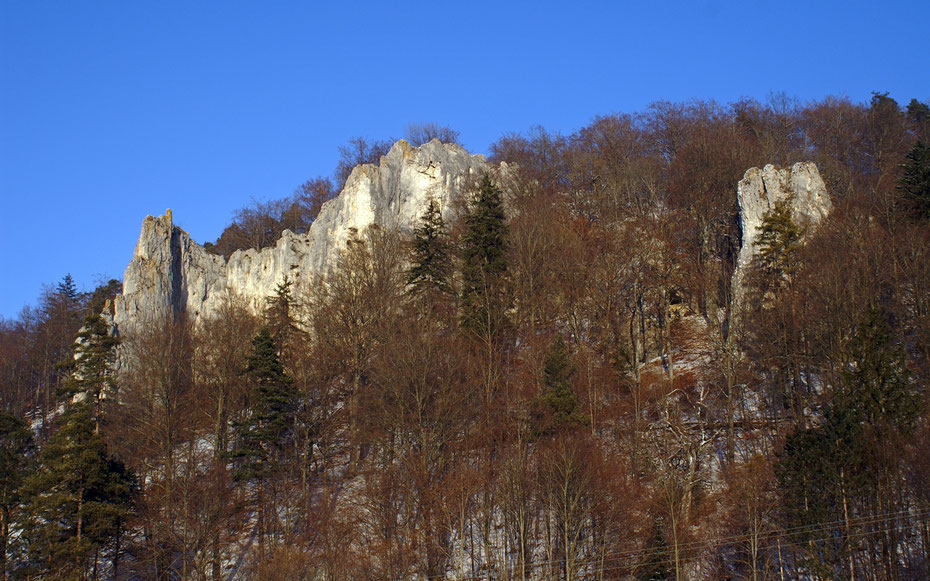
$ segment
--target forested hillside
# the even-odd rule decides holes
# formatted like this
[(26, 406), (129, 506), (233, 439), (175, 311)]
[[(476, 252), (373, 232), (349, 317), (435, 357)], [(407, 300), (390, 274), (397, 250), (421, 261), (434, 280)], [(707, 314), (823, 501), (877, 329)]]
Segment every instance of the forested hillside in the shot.
[[(930, 150), (930, 106), (914, 99), (906, 107), (877, 92), (866, 104), (833, 97), (803, 105), (778, 95), (768, 101), (657, 103), (640, 113), (602, 116), (569, 136), (539, 130), (503, 137), (490, 147), (492, 172), (474, 181), (453, 220), (427, 203), (412, 236), (376, 226), (360, 233), (339, 252), (333, 272), (303, 293), (284, 277), (258, 315), (232, 295), (218, 314), (195, 325), (182, 316), (115, 336), (102, 313), (121, 285), (115, 280), (84, 297), (67, 276), (16, 320), (0, 321), (0, 578), (49, 579), (925, 579), (930, 577)], [(749, 168), (815, 162), (834, 206), (816, 230), (779, 206), (766, 213), (740, 301), (731, 286), (741, 243), (737, 185)], [(281, 201), (244, 208), (211, 250), (228, 258), (237, 249), (269, 246), (285, 228), (305, 231), (356, 163), (376, 161), (390, 143), (357, 139), (345, 148), (334, 179), (315, 178)], [(455, 131), (433, 125), (416, 127), (412, 142), (456, 139)]]

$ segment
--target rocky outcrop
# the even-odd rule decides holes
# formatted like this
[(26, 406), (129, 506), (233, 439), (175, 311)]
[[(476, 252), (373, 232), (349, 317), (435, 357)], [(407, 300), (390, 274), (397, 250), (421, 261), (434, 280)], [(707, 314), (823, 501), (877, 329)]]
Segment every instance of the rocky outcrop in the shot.
[(380, 161), (379, 166), (361, 165), (354, 169), (340, 195), (325, 204), (307, 233), (298, 235), (286, 230), (272, 249), (235, 251), (228, 260), (208, 252), (174, 224), (170, 209), (164, 216), (145, 218), (134, 255), (125, 273), (123, 291), (113, 302), (112, 321), (119, 333), (126, 334), (147, 322), (184, 312), (194, 323), (217, 313), (229, 297), (236, 296), (257, 312), (286, 275), (293, 282), (295, 292), (299, 292), (332, 267), (338, 249), (343, 248), (351, 237), (360, 235), (373, 224), (408, 231), (412, 230), (430, 197), (436, 198), (447, 215), (468, 179), (489, 169), (484, 156), (470, 154), (460, 147), (434, 140), (415, 149), (401, 139)]
[(753, 259), (758, 254), (757, 241), (765, 214), (775, 208), (776, 204), (787, 201), (793, 219), (809, 236), (814, 230), (832, 211), (832, 203), (816, 165), (810, 162), (794, 164), (790, 169), (779, 169), (772, 165), (766, 165), (763, 169), (753, 168), (746, 171), (737, 191), (742, 235), (741, 246), (737, 264), (732, 280), (734, 306), (741, 305), (745, 289), (746, 277)]
[[(183, 312), (194, 322), (218, 313), (229, 298), (236, 297), (258, 313), (286, 275), (294, 284), (295, 293), (303, 292), (333, 266), (338, 252), (352, 236), (360, 236), (373, 224), (409, 232), (414, 227), (430, 196), (438, 200), (447, 218), (468, 179), (490, 169), (484, 157), (470, 154), (460, 147), (434, 140), (417, 148), (399, 140), (377, 165), (356, 166), (339, 196), (326, 203), (306, 234), (296, 234), (286, 230), (272, 249), (235, 251), (228, 260), (207, 251), (174, 224), (170, 210), (163, 216), (145, 218), (136, 251), (124, 275), (123, 293), (112, 303), (112, 321), (118, 333), (125, 334), (143, 324)], [(757, 252), (756, 244), (764, 214), (782, 200), (789, 200), (793, 218), (810, 233), (832, 211), (832, 203), (815, 164), (799, 163), (786, 170), (770, 166), (749, 169), (737, 186), (743, 240), (732, 282), (734, 306), (740, 306), (750, 265)]]

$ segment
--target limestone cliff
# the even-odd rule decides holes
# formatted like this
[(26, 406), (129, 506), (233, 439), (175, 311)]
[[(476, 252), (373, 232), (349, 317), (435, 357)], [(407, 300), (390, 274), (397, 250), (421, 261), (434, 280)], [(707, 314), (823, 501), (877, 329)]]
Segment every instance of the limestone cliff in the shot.
[(363, 165), (354, 169), (339, 196), (325, 204), (307, 233), (298, 235), (286, 230), (273, 249), (235, 251), (228, 260), (208, 252), (174, 224), (170, 210), (163, 216), (145, 218), (134, 255), (125, 272), (123, 293), (114, 300), (112, 316), (118, 332), (124, 334), (149, 321), (185, 311), (194, 323), (217, 312), (229, 296), (237, 296), (257, 312), (286, 275), (294, 282), (295, 292), (305, 289), (319, 275), (331, 268), (338, 249), (344, 247), (348, 238), (362, 233), (372, 224), (409, 231), (414, 227), (429, 198), (435, 197), (447, 214), (466, 179), (489, 169), (484, 156), (470, 154), (457, 145), (443, 144), (436, 140), (416, 148), (401, 139), (380, 161), (379, 166)]
[[(122, 335), (142, 325), (171, 314), (186, 313), (194, 323), (217, 313), (229, 296), (239, 298), (257, 313), (286, 275), (294, 284), (294, 292), (301, 292), (332, 267), (339, 248), (344, 248), (348, 239), (363, 232), (373, 224), (409, 232), (414, 227), (429, 198), (434, 196), (448, 214), (467, 179), (490, 169), (484, 156), (468, 154), (462, 147), (433, 141), (416, 148), (399, 140), (377, 165), (356, 166), (338, 197), (326, 203), (306, 234), (296, 234), (286, 230), (272, 249), (235, 251), (227, 260), (204, 249), (173, 223), (171, 211), (162, 216), (145, 218), (135, 254), (125, 273), (123, 291), (113, 302), (112, 322)], [(832, 211), (832, 203), (815, 164), (799, 163), (788, 169), (778, 169), (771, 165), (747, 170), (737, 189), (743, 241), (732, 281), (735, 307), (739, 308), (750, 263), (757, 253), (756, 242), (764, 215), (781, 200), (789, 200), (793, 218), (810, 232)]]
[(794, 164), (790, 169), (778, 169), (772, 165), (766, 165), (763, 169), (753, 168), (747, 170), (738, 185), (737, 193), (742, 234), (741, 246), (737, 264), (732, 279), (734, 306), (742, 303), (746, 277), (753, 259), (758, 253), (757, 243), (764, 215), (775, 207), (777, 203), (787, 200), (793, 220), (809, 234), (829, 215), (833, 207), (816, 165), (810, 162)]

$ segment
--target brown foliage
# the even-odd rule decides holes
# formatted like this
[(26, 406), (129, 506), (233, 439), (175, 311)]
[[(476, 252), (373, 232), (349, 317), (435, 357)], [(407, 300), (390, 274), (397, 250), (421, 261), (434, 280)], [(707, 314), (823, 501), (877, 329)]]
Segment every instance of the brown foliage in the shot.
[(225, 229), (215, 243), (208, 243), (204, 246), (210, 251), (228, 258), (234, 251), (252, 248), (258, 250), (274, 245), (286, 229), (298, 234), (306, 232), (319, 213), (324, 203), (336, 195), (332, 182), (324, 178), (315, 178), (301, 184), (291, 197), (264, 202), (254, 201), (251, 205), (236, 210), (232, 224)]
[[(287, 472), (261, 497), (229, 477), (226, 456), (235, 421), (251, 413), (242, 377), (257, 321), (234, 304), (193, 332), (180, 322), (162, 322), (126, 342), (128, 367), (119, 401), (103, 426), (107, 437), (139, 473), (143, 487), (132, 548), (138, 576), (153, 576), (155, 569), (182, 577), (221, 576), (221, 563), (236, 555), (242, 573), (263, 578), (437, 578), (451, 576), (510, 578), (624, 578), (630, 576), (802, 577), (810, 549), (798, 543), (777, 544), (778, 527), (792, 527), (774, 475), (781, 459), (773, 453), (794, 430), (819, 428), (850, 365), (849, 342), (863, 313), (876, 308), (887, 314), (893, 347), (901, 349), (914, 387), (930, 378), (930, 288), (927, 226), (898, 222), (895, 184), (902, 157), (922, 122), (882, 94), (863, 104), (832, 98), (802, 106), (779, 94), (763, 103), (746, 100), (725, 107), (711, 102), (657, 103), (643, 114), (603, 116), (567, 137), (536, 128), (527, 135), (507, 135), (491, 147), (492, 160), (509, 162), (500, 173), (509, 220), (506, 333), (485, 344), (462, 329), (455, 294), (410, 293), (404, 284), (409, 247), (399, 234), (374, 228), (348, 241), (332, 273), (316, 282), (293, 326), (300, 331), (281, 346), (281, 356), (301, 395)], [(747, 168), (767, 163), (788, 164), (813, 158), (820, 166), (837, 209), (797, 253), (797, 267), (746, 314), (747, 324), (734, 331), (729, 283), (740, 240), (734, 191)], [(875, 519), (849, 547), (853, 569), (876, 578), (918, 576), (926, 569), (928, 492), (927, 433), (921, 422), (918, 431), (871, 443), (880, 475), (874, 495), (859, 494), (851, 511)], [(68, 317), (33, 311), (0, 327), (0, 398), (6, 407), (39, 407), (57, 379), (53, 358), (68, 346), (55, 335)], [(269, 245), (284, 227), (306, 228), (333, 192), (327, 180), (313, 180), (286, 201), (244, 209), (228, 232), (226, 249)], [(539, 370), (556, 335), (566, 338), (575, 370), (569, 384), (586, 421), (541, 434), (532, 431), (532, 408), (543, 388)], [(247, 496), (280, 520), (277, 538), (245, 552), (256, 514), (244, 510)], [(339, 181), (355, 163), (377, 161), (390, 144), (357, 139), (342, 150)], [(447, 130), (418, 126), (415, 142)], [(452, 223), (453, 243), (464, 228)]]

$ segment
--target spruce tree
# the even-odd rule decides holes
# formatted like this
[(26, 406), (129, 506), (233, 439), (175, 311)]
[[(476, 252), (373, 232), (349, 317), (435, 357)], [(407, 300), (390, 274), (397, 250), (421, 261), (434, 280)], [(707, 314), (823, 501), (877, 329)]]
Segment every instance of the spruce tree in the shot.
[(930, 147), (919, 139), (914, 147), (907, 153), (906, 162), (903, 166), (903, 175), (900, 179), (898, 187), (902, 192), (904, 202), (911, 215), (918, 220), (930, 220)]
[(890, 474), (897, 479), (899, 454), (889, 454), (885, 448), (901, 441), (912, 430), (920, 409), (920, 399), (907, 371), (904, 353), (893, 341), (887, 316), (874, 307), (866, 313), (846, 347), (847, 362), (831, 401), (825, 408), (822, 422), (816, 427), (798, 431), (788, 437), (779, 458), (776, 474), (783, 494), (788, 526), (811, 526), (809, 560), (825, 568), (823, 574), (842, 575), (850, 565), (850, 545), (842, 540), (848, 532), (849, 519), (858, 513), (883, 510), (881, 502), (874, 497), (882, 489), (881, 482)]
[(462, 291), (462, 312), (463, 326), (488, 342), (493, 342), (507, 323), (506, 313), (509, 303), (506, 296), (505, 282), (508, 266), (506, 257), (508, 228), (499, 190), (486, 175), (482, 180), (465, 221), (466, 231), (463, 240)]
[(248, 373), (253, 386), (251, 411), (243, 421), (234, 424), (238, 431), (238, 445), (231, 455), (237, 466), (233, 474), (235, 480), (252, 483), (254, 494), (253, 500), (257, 515), (257, 530), (260, 562), (263, 558), (266, 535), (275, 535), (278, 521), (276, 483), (286, 476), (288, 465), (286, 453), (289, 446), (293, 444), (296, 437), (295, 426), (299, 396), (293, 386), (293, 379), (285, 373), (274, 339), (266, 326), (252, 341), (253, 351), (248, 360)]
[(833, 407), (841, 409), (855, 421), (874, 430), (909, 432), (920, 412), (920, 396), (912, 382), (909, 374), (903, 349), (893, 342), (888, 315), (876, 308), (871, 308), (857, 327), (856, 334), (847, 342), (846, 353), (848, 363), (842, 373), (842, 380), (834, 396)]
[(71, 274), (69, 272), (57, 286), (54, 294), (55, 300), (61, 307), (69, 312), (74, 313), (79, 312), (80, 308), (81, 297), (77, 290), (76, 285)]
[(81, 322), (81, 306), (82, 298), (71, 275), (67, 274), (53, 289), (45, 292), (42, 308), (44, 319), (55, 326), (57, 332), (68, 328), (68, 339)]
[[(88, 570), (97, 567), (96, 559), (117, 536), (131, 509), (135, 487), (132, 475), (122, 463), (108, 455), (106, 444), (96, 431), (90, 407), (85, 401), (71, 404), (59, 419), (59, 430), (50, 438), (39, 455), (39, 470), (25, 482), (23, 489), (28, 498), (24, 533), (28, 541), (30, 560), (40, 573), (54, 574), (59, 578), (85, 578)], [(110, 556), (115, 560), (119, 555), (115, 549)]]
[(113, 368), (119, 339), (110, 333), (106, 321), (98, 314), (85, 316), (84, 325), (77, 335), (74, 359), (69, 377), (59, 389), (59, 395), (70, 397), (82, 395), (93, 405), (95, 423), (100, 421), (101, 403), (107, 394), (112, 395), (117, 389)]
[(759, 234), (755, 243), (758, 253), (754, 261), (754, 287), (756, 299), (760, 304), (770, 300), (772, 292), (776, 291), (788, 283), (799, 268), (799, 253), (801, 246), (802, 230), (792, 218), (789, 198), (776, 203), (774, 207), (763, 215)]
[(414, 239), (411, 246), (411, 259), (412, 264), (407, 277), (407, 284), (414, 293), (452, 293), (451, 277), (452, 273), (452, 265), (449, 245), (446, 239), (446, 228), (439, 205), (435, 199), (431, 198), (424, 213), (420, 219), (420, 225), (414, 230)]
[(800, 541), (806, 541), (806, 556), (802, 563), (824, 577), (841, 576), (848, 556), (844, 535), (848, 509), (854, 498), (868, 491), (865, 475), (868, 468), (865, 458), (866, 451), (863, 427), (842, 409), (827, 408), (822, 426), (797, 431), (787, 437), (783, 450), (778, 455), (776, 475), (783, 502), (784, 527), (798, 531)]
[(906, 109), (906, 115), (909, 120), (915, 123), (920, 123), (930, 121), (930, 106), (917, 100), (916, 98), (912, 98)]
[(571, 360), (569, 349), (559, 335), (553, 342), (544, 363), (543, 376), (543, 391), (532, 404), (533, 431), (537, 436), (550, 435), (564, 429), (584, 425), (585, 418), (578, 405), (577, 399), (571, 387), (571, 379), (575, 371), (575, 367)]
[(758, 259), (760, 268), (771, 277), (780, 278), (792, 275), (797, 269), (797, 253), (800, 248), (800, 242), (802, 234), (800, 227), (795, 223), (791, 215), (790, 200), (786, 199), (776, 203), (775, 207), (763, 215), (759, 236), (756, 244), (759, 250)]
[(32, 433), (26, 423), (4, 411), (0, 411), (0, 579), (6, 579), (9, 572), (10, 535), (13, 523), (19, 521), (19, 511), (22, 501), (20, 488), (22, 483), (31, 470), (34, 448)]
[(285, 373), (273, 338), (269, 329), (265, 326), (252, 341), (253, 352), (248, 361), (248, 372), (253, 384), (251, 416), (236, 425), (239, 429), (239, 446), (233, 457), (240, 459), (236, 477), (241, 480), (261, 479), (277, 469), (286, 446), (294, 436), (294, 421), (298, 400), (292, 378)]
[(915, 99), (912, 99), (906, 109), (906, 117), (911, 130), (915, 133), (919, 140), (925, 140), (930, 139), (930, 106)]
[(265, 317), (266, 325), (279, 350), (284, 351), (296, 328), (294, 320), (294, 307), (295, 303), (292, 292), (293, 282), (285, 274), (283, 281), (277, 284), (273, 295), (266, 298)]

